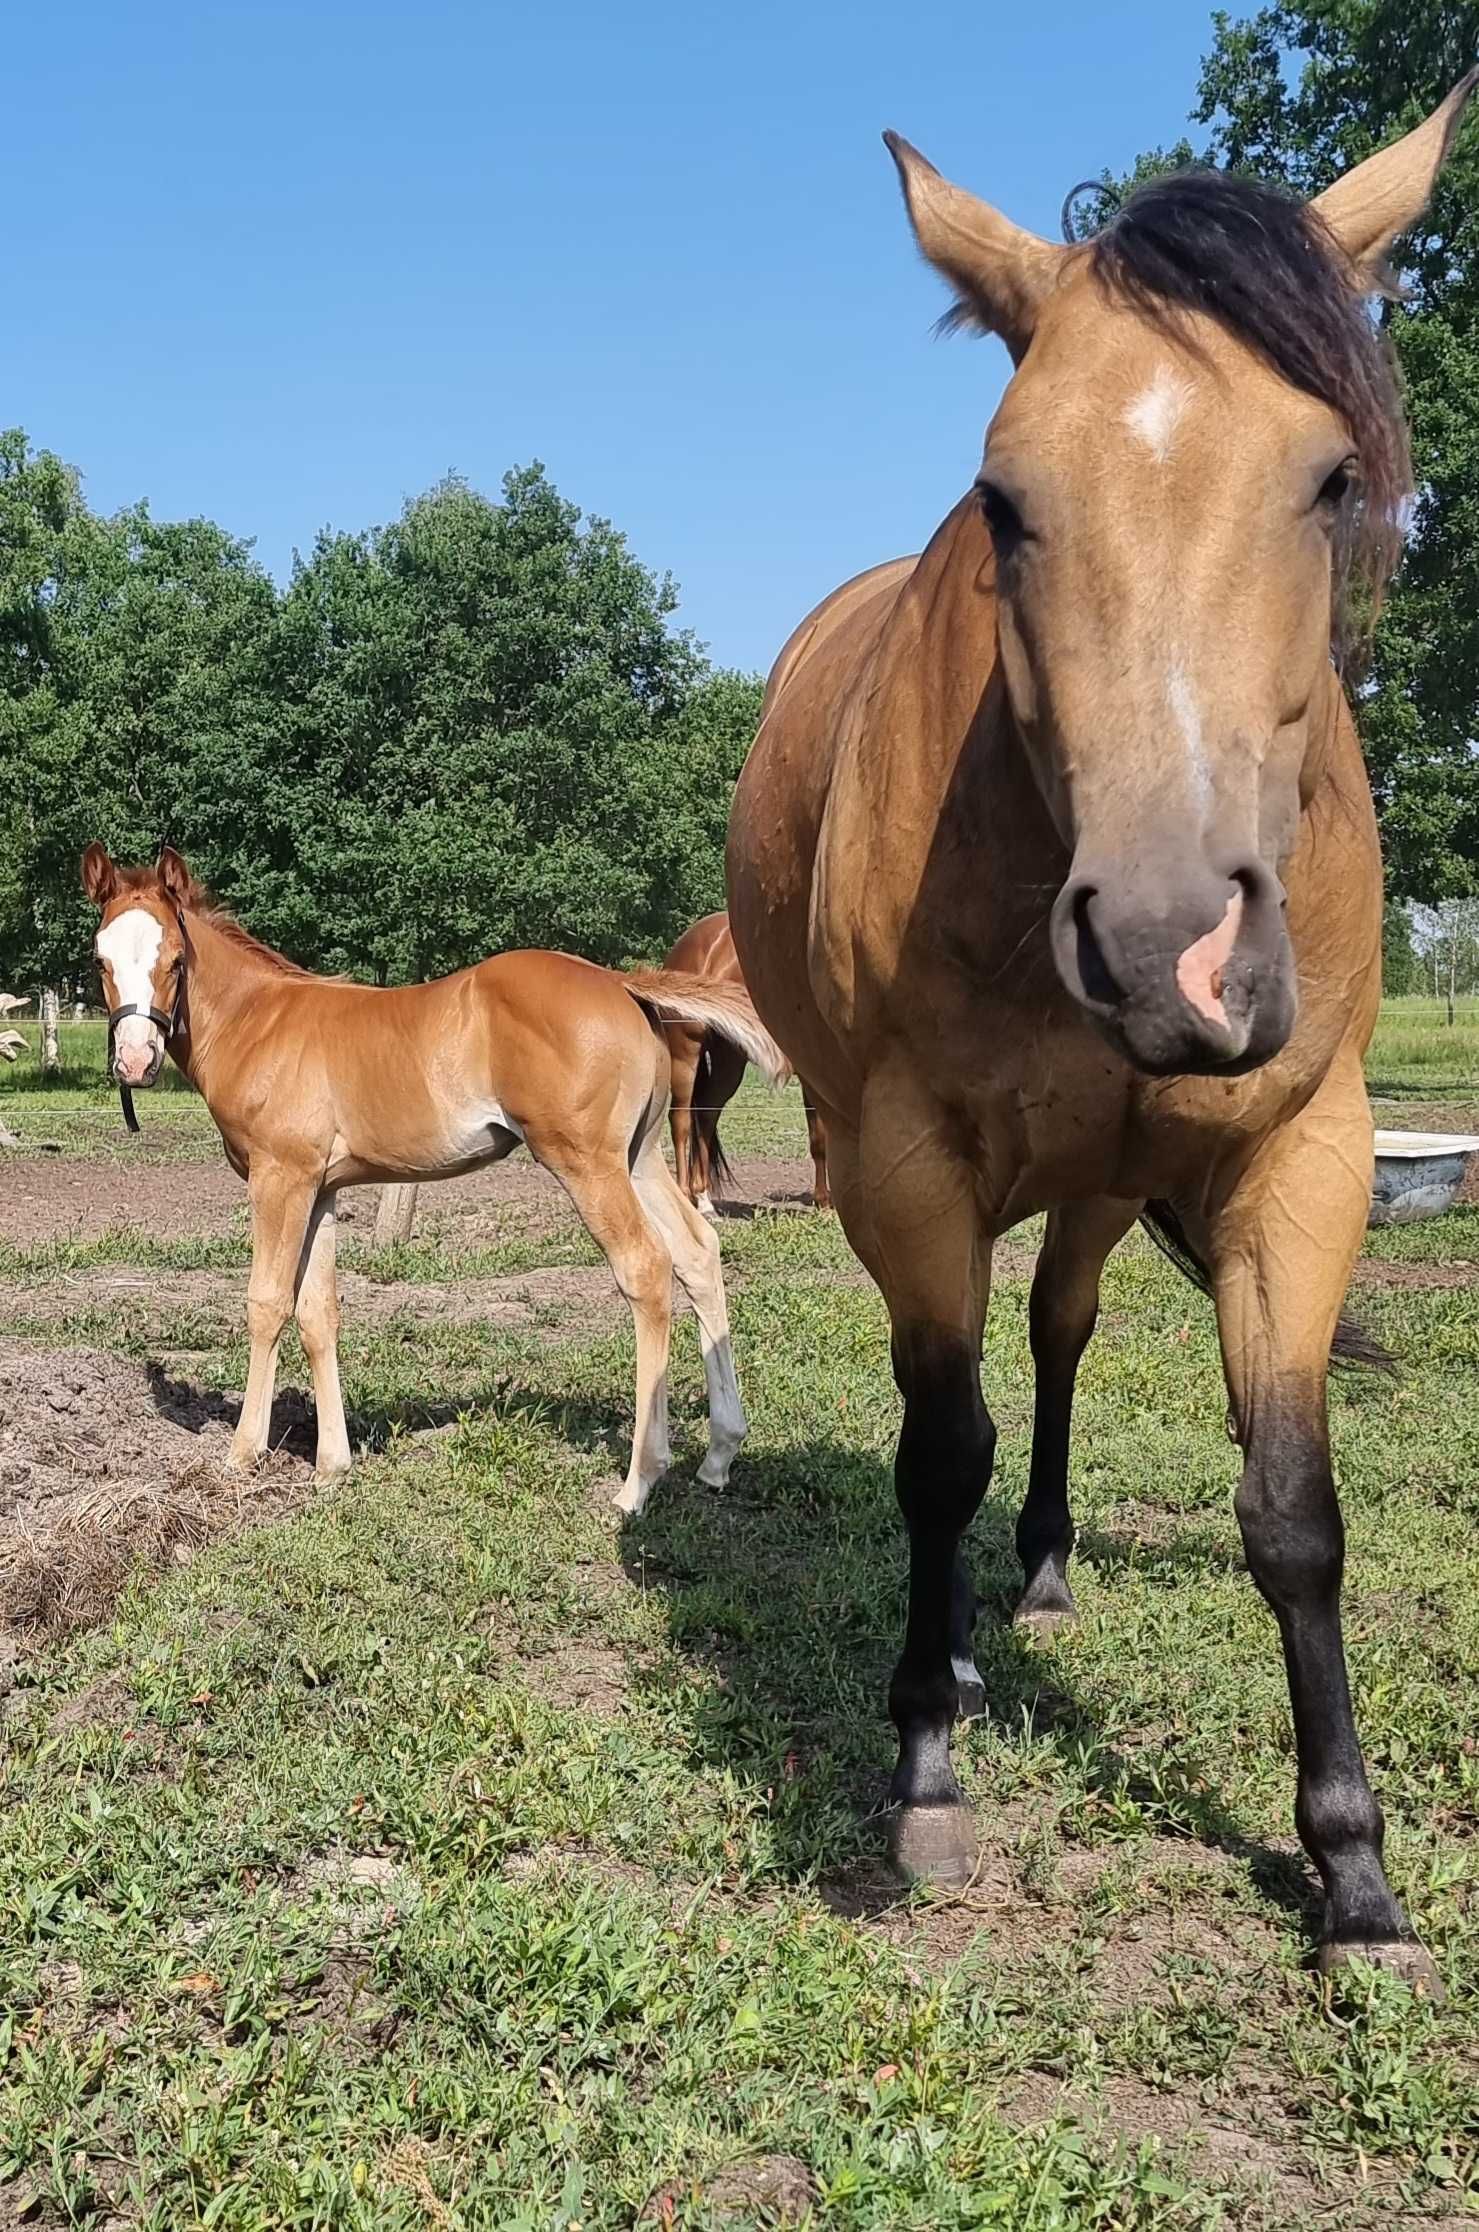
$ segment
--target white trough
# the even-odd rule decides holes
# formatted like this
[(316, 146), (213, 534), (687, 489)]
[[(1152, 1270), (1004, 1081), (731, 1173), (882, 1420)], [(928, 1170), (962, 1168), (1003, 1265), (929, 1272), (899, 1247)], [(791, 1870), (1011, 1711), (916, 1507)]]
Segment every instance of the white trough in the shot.
[(1473, 1157), (1479, 1154), (1479, 1135), (1426, 1133), (1378, 1130), (1375, 1135), (1376, 1163), (1372, 1205), (1367, 1224), (1374, 1227), (1420, 1221), (1440, 1214), (1452, 1205)]

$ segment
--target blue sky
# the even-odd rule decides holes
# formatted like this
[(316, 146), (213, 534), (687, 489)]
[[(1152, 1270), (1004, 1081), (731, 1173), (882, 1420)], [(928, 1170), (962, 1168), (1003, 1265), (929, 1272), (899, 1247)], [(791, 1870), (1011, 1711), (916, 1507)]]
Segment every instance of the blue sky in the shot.
[(507, 465), (539, 456), (567, 496), (616, 520), (645, 561), (678, 577), (684, 618), (725, 662), (764, 667), (815, 599), (856, 569), (919, 544), (971, 477), (1006, 362), (996, 343), (930, 339), (944, 291), (914, 255), (880, 130), (892, 124), (957, 179), (1053, 237), (1066, 186), (1183, 130), (1210, 24), (1200, 0), (1029, 5), (847, 4), (525, 6), (325, 1), (59, 3), (15, 12), (6, 29), (7, 308), (1, 417), (76, 464), (100, 509), (146, 496), (159, 517), (204, 513), (246, 537), (280, 578), (319, 528), (370, 525), (450, 468), (493, 491)]

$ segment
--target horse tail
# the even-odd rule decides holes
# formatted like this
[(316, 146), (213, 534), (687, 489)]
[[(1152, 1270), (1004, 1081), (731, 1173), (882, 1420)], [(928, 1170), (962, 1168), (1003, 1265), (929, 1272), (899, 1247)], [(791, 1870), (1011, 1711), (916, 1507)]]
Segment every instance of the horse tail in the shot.
[(741, 1050), (773, 1086), (785, 1083), (793, 1073), (787, 1058), (761, 1022), (747, 991), (742, 985), (664, 969), (625, 971), (620, 978), (633, 997), (651, 1017), (689, 1022), (713, 1032)]
[[(1180, 1215), (1168, 1201), (1148, 1201), (1140, 1217), (1141, 1226), (1177, 1270), (1204, 1294), (1212, 1294), (1210, 1271), (1188, 1235)], [(1338, 1322), (1331, 1350), (1331, 1362), (1334, 1367), (1356, 1370), (1363, 1369), (1394, 1375), (1399, 1371), (1396, 1359), (1384, 1344), (1353, 1318), (1343, 1313)]]

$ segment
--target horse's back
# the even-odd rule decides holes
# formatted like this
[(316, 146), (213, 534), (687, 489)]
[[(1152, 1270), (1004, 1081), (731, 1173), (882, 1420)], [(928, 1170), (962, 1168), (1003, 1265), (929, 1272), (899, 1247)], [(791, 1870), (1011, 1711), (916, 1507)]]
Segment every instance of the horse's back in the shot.
[(694, 974), (725, 982), (742, 982), (727, 912), (721, 910), (701, 918), (681, 934), (669, 951), (663, 964), (666, 969)]

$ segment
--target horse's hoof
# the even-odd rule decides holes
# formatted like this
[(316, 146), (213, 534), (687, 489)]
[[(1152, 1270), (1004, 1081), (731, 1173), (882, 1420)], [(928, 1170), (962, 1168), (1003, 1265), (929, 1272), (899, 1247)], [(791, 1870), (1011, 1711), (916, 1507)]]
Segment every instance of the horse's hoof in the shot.
[(1012, 1626), (1036, 1641), (1047, 1641), (1061, 1630), (1077, 1624), (1077, 1608), (1069, 1607), (1019, 1608), (1013, 1615)]
[(1323, 1976), (1335, 1974), (1355, 1960), (1369, 1964), (1401, 1979), (1416, 1995), (1426, 1998), (1433, 2006), (1442, 2004), (1446, 1996), (1439, 1970), (1424, 1946), (1414, 1938), (1372, 1940), (1350, 1939), (1328, 1940), (1319, 1947), (1316, 1966)]
[(626, 1483), (612, 1500), (611, 1508), (617, 1513), (629, 1517), (638, 1517), (645, 1507), (650, 1491), (649, 1487), (642, 1483)]
[(240, 1456), (234, 1451), (230, 1451), (220, 1467), (226, 1478), (240, 1482), (248, 1481), (254, 1477), (261, 1461), (257, 1455)]
[(727, 1486), (733, 1461), (732, 1456), (720, 1457), (710, 1450), (701, 1463), (697, 1472), (697, 1479), (703, 1485), (721, 1490)]
[(889, 1832), (889, 1857), (896, 1870), (907, 1882), (928, 1884), (939, 1889), (962, 1889), (972, 1880), (978, 1863), (979, 1849), (974, 1816), (966, 1803), (901, 1806), (894, 1815)]
[(347, 1458), (326, 1463), (314, 1465), (314, 1483), (319, 1486), (328, 1486), (344, 1481), (352, 1470), (352, 1461)]
[(958, 1715), (963, 1720), (968, 1721), (985, 1717), (988, 1709), (985, 1685), (973, 1660), (957, 1658), (952, 1661), (957, 1687)]

